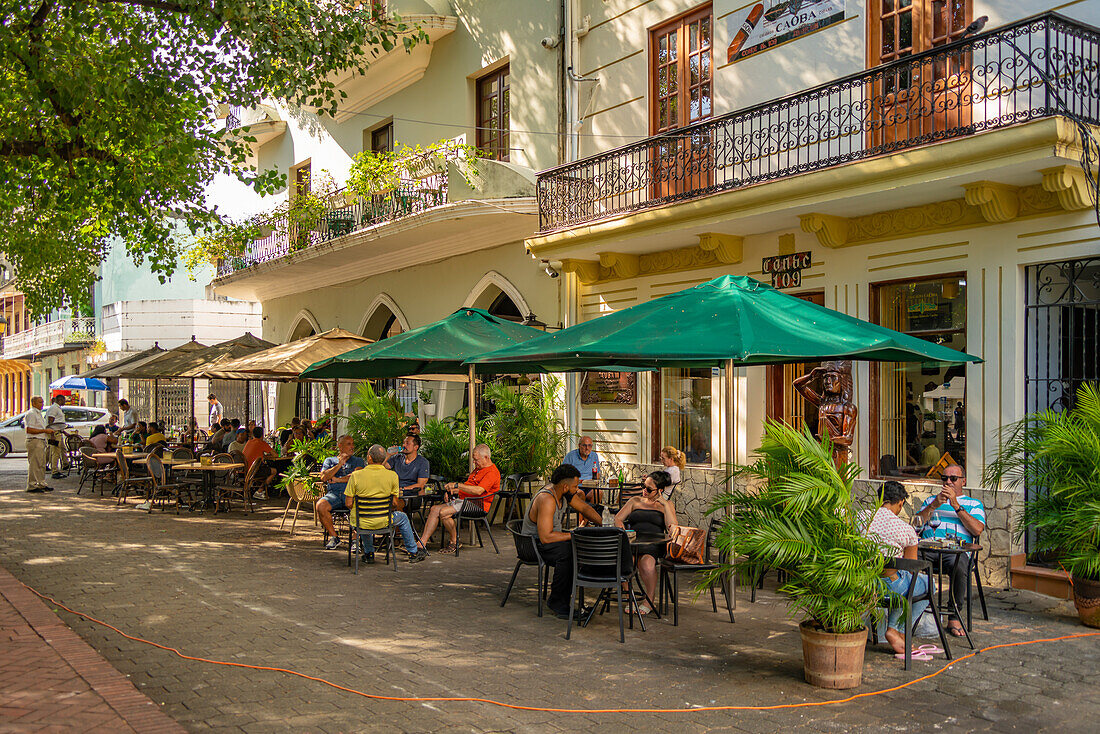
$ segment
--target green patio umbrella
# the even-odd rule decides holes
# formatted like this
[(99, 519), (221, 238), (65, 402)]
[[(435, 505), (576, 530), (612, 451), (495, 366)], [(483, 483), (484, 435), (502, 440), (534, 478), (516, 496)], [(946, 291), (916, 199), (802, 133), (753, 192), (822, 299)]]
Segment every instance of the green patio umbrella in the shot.
[(979, 358), (835, 311), (792, 296), (744, 275), (723, 277), (516, 345), (471, 358), (480, 370), (499, 372), (551, 372), (599, 369), (602, 364), (643, 369), (763, 365), (846, 359), (872, 361), (961, 363), (983, 361)]
[(480, 308), (464, 307), (443, 319), (315, 363), (299, 374), (304, 379), (342, 378), (359, 379), (378, 379), (425, 375), (466, 375), (469, 382), (470, 437), (471, 459), (475, 433), (474, 375), (478, 368), (464, 363), (471, 357), (543, 335), (542, 331), (494, 316)]

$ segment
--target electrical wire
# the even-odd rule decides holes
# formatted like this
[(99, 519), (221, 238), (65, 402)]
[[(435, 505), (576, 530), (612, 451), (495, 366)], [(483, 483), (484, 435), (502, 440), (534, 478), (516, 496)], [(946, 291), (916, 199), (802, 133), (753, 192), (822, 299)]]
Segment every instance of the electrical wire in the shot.
[(484, 704), (512, 710), (569, 714), (612, 714), (627, 713), (678, 714), (705, 711), (762, 711), (830, 706), (898, 691), (938, 676), (957, 664), (983, 653), (993, 650), (1089, 637), (1100, 636), (1100, 632), (1084, 633), (993, 645), (975, 651), (951, 661), (936, 671), (893, 687), (851, 695), (845, 698), (833, 700), (767, 705), (725, 705), (678, 708), (632, 708), (576, 709), (529, 706), (480, 697), (454, 696), (430, 696), (404, 697), (373, 694), (340, 685), (319, 677), (313, 676), (290, 669), (219, 660), (188, 655), (175, 648), (128, 634), (108, 623), (83, 612), (74, 610), (20, 581), (28, 591), (70, 613), (112, 630), (127, 639), (170, 652), (183, 659), (223, 666), (282, 673), (323, 684), (339, 690), (373, 700), (416, 703), (463, 702)]

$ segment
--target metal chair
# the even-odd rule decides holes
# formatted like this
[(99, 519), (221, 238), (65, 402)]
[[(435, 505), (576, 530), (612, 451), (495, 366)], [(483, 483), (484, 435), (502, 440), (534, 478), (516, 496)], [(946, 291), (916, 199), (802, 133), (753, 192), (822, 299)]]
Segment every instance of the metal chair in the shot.
[[(626, 533), (622, 528), (591, 526), (574, 529), (571, 535), (573, 558), (573, 586), (570, 598), (570, 606), (566, 639), (570, 639), (578, 591), (585, 588), (598, 588), (608, 591), (615, 589), (618, 608), (621, 643), (625, 642), (623, 610), (623, 586), (627, 586), (628, 599), (630, 603), (630, 626), (633, 630), (633, 620), (638, 608), (638, 601), (633, 589), (632, 571), (622, 560), (630, 558), (630, 548)], [(638, 614), (638, 620), (643, 632), (645, 628), (643, 617)]]
[[(911, 644), (913, 624), (912, 609), (914, 603), (927, 600), (947, 659), (953, 659), (946, 634), (941, 623), (939, 611), (936, 602), (932, 578), (932, 565), (930, 561), (899, 558), (888, 558), (885, 568), (909, 571), (912, 576), (907, 590), (904, 611), (904, 630), (905, 648), (904, 669), (909, 671), (911, 664)], [(927, 592), (915, 596), (916, 579), (920, 573), (925, 573), (928, 578)], [(879, 605), (889, 610), (897, 601), (895, 595), (889, 595), (882, 598)], [(876, 626), (871, 624), (870, 633), (875, 644), (879, 643)], [(967, 631), (967, 641), (971, 641)]]
[(128, 464), (121, 450), (116, 450), (116, 463), (117, 467), (116, 486), (116, 491), (118, 498), (116, 505), (126, 504), (126, 499), (131, 489), (139, 492), (148, 498), (152, 493), (153, 476), (131, 476)]
[[(393, 499), (388, 495), (384, 497), (370, 497), (352, 496), (352, 518), (349, 522), (348, 553), (348, 565), (350, 566), (354, 554), (355, 562), (354, 573), (358, 573), (360, 553), (352, 551), (356, 544), (362, 547), (359, 537), (370, 536), (383, 535), (387, 537), (386, 548), (387, 563), (392, 559), (394, 571), (397, 571), (397, 558), (394, 544), (396, 529), (392, 522), (393, 508)], [(362, 528), (363, 521), (372, 519), (385, 519), (385, 526), (377, 529)]]
[[(711, 562), (712, 541), (722, 521), (712, 517), (707, 531), (704, 552), (704, 562), (700, 564), (688, 564), (679, 562), (666, 556), (660, 560), (659, 602), (662, 613), (667, 613), (668, 600), (671, 600), (673, 608), (673, 625), (678, 626), (679, 575), (715, 571), (726, 561), (725, 554), (719, 554), (718, 563)], [(731, 573), (725, 573), (721, 581), (722, 591), (731, 623), (734, 623), (734, 616), (731, 602), (733, 578)], [(713, 611), (718, 611), (714, 586), (716, 581), (712, 579), (709, 585)]]
[(193, 501), (190, 486), (180, 483), (171, 483), (167, 482), (166, 472), (160, 456), (154, 453), (150, 453), (146, 460), (146, 465), (152, 480), (152, 486), (149, 497), (149, 510), (150, 514), (157, 501), (161, 499), (161, 510), (165, 510), (166, 501), (175, 500), (176, 514), (180, 511), (182, 492), (187, 490), (189, 497), (189, 503)]
[(550, 566), (545, 563), (539, 552), (534, 538), (521, 534), (522, 520), (518, 519), (506, 522), (506, 528), (512, 536), (515, 544), (517, 556), (517, 562), (501, 602), (500, 606), (504, 608), (522, 566), (537, 566), (537, 582), (538, 616), (542, 618), (544, 599), (548, 591)]
[(172, 450), (171, 458), (177, 460), (186, 460), (193, 461), (195, 457), (193, 452), (189, 449), (184, 447), (179, 447)]

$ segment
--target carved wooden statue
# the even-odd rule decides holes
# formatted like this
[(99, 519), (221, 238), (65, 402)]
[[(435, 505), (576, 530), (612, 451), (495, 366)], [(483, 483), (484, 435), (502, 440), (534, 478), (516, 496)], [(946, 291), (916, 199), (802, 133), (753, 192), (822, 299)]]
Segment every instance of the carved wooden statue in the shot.
[[(816, 407), (818, 412), (818, 436), (820, 440), (826, 431), (832, 443), (834, 460), (838, 466), (847, 461), (849, 450), (853, 442), (857, 415), (857, 409), (852, 400), (853, 386), (851, 361), (828, 361), (805, 375), (794, 380), (792, 384), (796, 391), (808, 402)], [(812, 386), (820, 379), (820, 393)]]

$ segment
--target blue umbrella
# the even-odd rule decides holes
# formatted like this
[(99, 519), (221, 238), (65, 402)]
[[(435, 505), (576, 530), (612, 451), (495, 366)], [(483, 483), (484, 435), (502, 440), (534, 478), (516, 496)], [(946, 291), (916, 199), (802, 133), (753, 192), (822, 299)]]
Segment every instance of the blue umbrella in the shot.
[(108, 389), (106, 383), (99, 379), (94, 377), (88, 378), (73, 376), (63, 377), (53, 381), (49, 386), (50, 390), (83, 390), (104, 391)]

